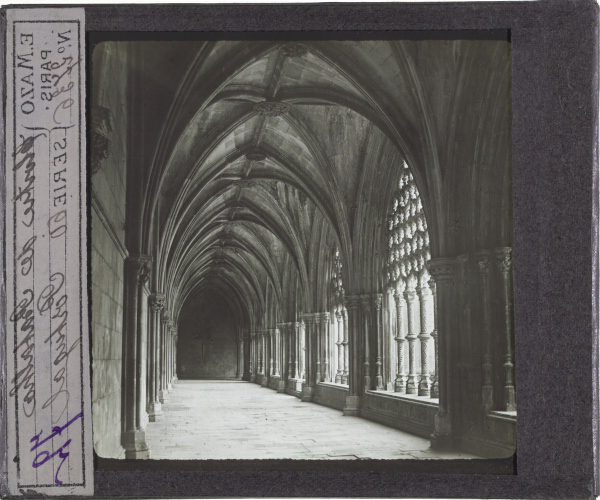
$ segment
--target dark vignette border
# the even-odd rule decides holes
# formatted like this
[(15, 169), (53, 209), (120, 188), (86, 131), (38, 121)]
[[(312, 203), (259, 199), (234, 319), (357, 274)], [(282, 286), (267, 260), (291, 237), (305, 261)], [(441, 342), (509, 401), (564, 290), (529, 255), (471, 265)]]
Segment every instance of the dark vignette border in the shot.
[(115, 471), (95, 470), (95, 491), (97, 496), (187, 497), (214, 496), (328, 496), (484, 498), (589, 498), (594, 495), (595, 400), (594, 390), (597, 356), (594, 329), (597, 301), (592, 302), (597, 247), (592, 245), (592, 222), (597, 210), (597, 127), (598, 6), (591, 0), (566, 0), (562, 2), (512, 2), (465, 4), (333, 4), (86, 6), (86, 31), (205, 31), (216, 32), (437, 30), (510, 29), (512, 45), (513, 111), (513, 170), (515, 273), (516, 378), (519, 385), (518, 466), (517, 475), (419, 473), (375, 470), (371, 461), (345, 473), (335, 469), (303, 470), (267, 466), (260, 470), (223, 469)]

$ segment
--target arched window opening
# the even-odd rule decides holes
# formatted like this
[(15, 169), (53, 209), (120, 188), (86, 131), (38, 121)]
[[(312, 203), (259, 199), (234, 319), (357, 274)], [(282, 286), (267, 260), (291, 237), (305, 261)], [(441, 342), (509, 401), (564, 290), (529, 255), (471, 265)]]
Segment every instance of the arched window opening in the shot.
[(390, 348), (391, 372), (395, 382), (387, 387), (397, 393), (438, 398), (437, 369), (437, 333), (435, 327), (435, 284), (430, 278), (426, 264), (431, 258), (427, 225), (422, 202), (416, 184), (408, 166), (405, 161), (388, 220), (388, 258), (386, 267), (390, 306), (392, 313), (392, 326), (390, 334), (396, 344), (396, 350)]
[(331, 316), (331, 321), (332, 335), (329, 335), (333, 343), (331, 352), (333, 353), (332, 370), (335, 375), (332, 380), (335, 384), (348, 385), (348, 341), (347, 312), (345, 306), (345, 294), (342, 277), (342, 264), (339, 249), (336, 245), (333, 251), (332, 273), (331, 282), (331, 298), (330, 302), (332, 311)]

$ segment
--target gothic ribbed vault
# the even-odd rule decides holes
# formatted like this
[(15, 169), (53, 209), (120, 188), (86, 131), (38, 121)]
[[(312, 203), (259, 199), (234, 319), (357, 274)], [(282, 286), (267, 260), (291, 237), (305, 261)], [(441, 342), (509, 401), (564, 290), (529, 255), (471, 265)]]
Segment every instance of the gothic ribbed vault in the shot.
[[(179, 321), (212, 296), (232, 315), (238, 346), (238, 376), (256, 380), (258, 370), (277, 388), (315, 399), (319, 382), (338, 383), (346, 392), (342, 406), (376, 419), (375, 410), (368, 414), (370, 391), (394, 390), (400, 357), (416, 342), (393, 294), (409, 293), (406, 310), (412, 319), (412, 290), (391, 286), (388, 273), (390, 231), (388, 221), (404, 168), (411, 170), (427, 225), (431, 277), (437, 280), (438, 329), (449, 332), (439, 365), (440, 397), (430, 404), (434, 415), (440, 404), (444, 414), (452, 401), (456, 412), (448, 425), (412, 424), (411, 430), (454, 445), (472, 423), (471, 408), (492, 397), (488, 410), (514, 410), (503, 398), (505, 355), (511, 355), (511, 311), (503, 320), (504, 284), (508, 275), (501, 273), (482, 283), (475, 269), (482, 258), (501, 258), (511, 248), (510, 45), (505, 41), (444, 40), (398, 41), (212, 42), (103, 42), (94, 51), (92, 115), (100, 117), (93, 132), (93, 274), (98, 296), (108, 293), (123, 311), (122, 325), (103, 325), (122, 341), (122, 360), (138, 358), (138, 373), (123, 360), (121, 386), (122, 435), (119, 441), (130, 457), (144, 454), (139, 434), (171, 383), (169, 376), (186, 373), (177, 363), (179, 350), (193, 349), (193, 335)], [(438, 353), (437, 330), (420, 332), (426, 350), (410, 355), (411, 370)], [(170, 348), (172, 375), (162, 373), (165, 334), (177, 339)], [(495, 451), (510, 447), (498, 437), (481, 437), (479, 429), (476, 436)], [(103, 271), (124, 283), (117, 297), (103, 281)], [(497, 299), (490, 311), (479, 300), (482, 285)], [(497, 341), (487, 337), (492, 322), (501, 326)], [(332, 279), (337, 271), (343, 291), (333, 294)], [(451, 365), (467, 354), (468, 370)], [(496, 392), (483, 397), (479, 378)], [(109, 234), (114, 250), (99, 242)], [(147, 372), (146, 382), (133, 384), (141, 372)], [(455, 272), (451, 291), (445, 283), (448, 275)], [(461, 312), (446, 318), (449, 306)], [(468, 385), (468, 402), (459, 394)], [(117, 445), (102, 444), (114, 454)], [(103, 366), (99, 353), (94, 366)], [(350, 334), (345, 341), (342, 323)]]

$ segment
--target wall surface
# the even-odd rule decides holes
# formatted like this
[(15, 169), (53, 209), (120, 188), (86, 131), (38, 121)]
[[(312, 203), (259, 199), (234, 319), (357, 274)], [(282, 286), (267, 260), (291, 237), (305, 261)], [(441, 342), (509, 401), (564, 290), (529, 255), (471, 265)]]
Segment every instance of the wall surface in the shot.
[(236, 377), (237, 363), (237, 347), (234, 317), (229, 307), (217, 298), (203, 295), (190, 302), (183, 310), (179, 321), (177, 355), (177, 374), (180, 379), (224, 379)]
[[(103, 85), (100, 93), (96, 95), (94, 104), (111, 110), (114, 130), (107, 135), (110, 142), (108, 157), (101, 161), (100, 170), (92, 175), (91, 241), (92, 293), (92, 350), (93, 376), (92, 389), (93, 433), (94, 449), (99, 456), (107, 458), (120, 458), (125, 453), (121, 445), (121, 413), (122, 399), (121, 384), (122, 368), (123, 288), (124, 260), (127, 254), (124, 246), (125, 196), (125, 147), (116, 130), (125, 130), (127, 120), (124, 111), (125, 89), (115, 81), (112, 85)], [(120, 70), (126, 63), (118, 54), (105, 53), (100, 45), (94, 54), (94, 58), (103, 57), (111, 72)]]

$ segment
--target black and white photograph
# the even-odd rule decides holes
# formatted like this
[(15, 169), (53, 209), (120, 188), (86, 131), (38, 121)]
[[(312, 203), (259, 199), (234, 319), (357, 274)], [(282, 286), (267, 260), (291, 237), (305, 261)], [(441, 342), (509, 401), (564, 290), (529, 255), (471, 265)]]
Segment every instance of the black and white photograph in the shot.
[(107, 40), (93, 46), (89, 63), (90, 286), (93, 446), (99, 458), (167, 460), (406, 460), (508, 458), (516, 451), (517, 395), (513, 301), (513, 237), (511, 51), (509, 31), (374, 32), (373, 37), (266, 37), (215, 39)]

